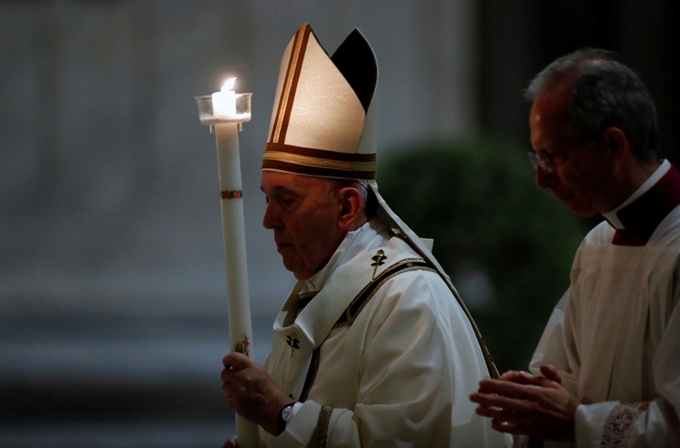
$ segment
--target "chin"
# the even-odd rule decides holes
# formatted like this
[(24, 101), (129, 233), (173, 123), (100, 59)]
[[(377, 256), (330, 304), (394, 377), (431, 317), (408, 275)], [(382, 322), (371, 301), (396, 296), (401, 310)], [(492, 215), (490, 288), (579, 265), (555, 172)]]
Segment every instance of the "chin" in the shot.
[(573, 194), (567, 198), (561, 200), (570, 210), (573, 214), (579, 217), (584, 218), (588, 218), (597, 215), (599, 212), (595, 206), (589, 201), (579, 201)]
[(589, 218), (594, 216), (600, 213), (596, 210), (589, 208), (583, 208), (571, 207), (572, 206), (569, 207), (573, 214), (581, 218)]
[(283, 261), (284, 267), (295, 276), (296, 280), (304, 280), (310, 277), (312, 275), (308, 273), (296, 263), (289, 263), (284, 257)]
[(298, 278), (299, 268), (300, 267), (296, 264), (292, 263), (288, 260), (287, 261), (285, 256), (282, 261), (285, 268), (285, 269), (294, 274), (296, 278)]

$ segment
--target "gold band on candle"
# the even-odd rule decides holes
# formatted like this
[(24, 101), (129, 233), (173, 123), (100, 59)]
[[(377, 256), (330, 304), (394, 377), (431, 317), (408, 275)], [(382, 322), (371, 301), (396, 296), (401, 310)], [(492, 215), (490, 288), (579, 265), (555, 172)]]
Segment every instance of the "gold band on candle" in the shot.
[(241, 198), (243, 197), (242, 192), (242, 190), (227, 190), (225, 191), (221, 191), (221, 198), (224, 199), (236, 199)]

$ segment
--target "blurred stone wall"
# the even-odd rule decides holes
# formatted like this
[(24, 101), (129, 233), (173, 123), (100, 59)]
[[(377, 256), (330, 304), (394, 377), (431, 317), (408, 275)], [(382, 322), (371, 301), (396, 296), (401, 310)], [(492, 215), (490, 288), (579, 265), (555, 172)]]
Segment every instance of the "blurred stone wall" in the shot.
[(271, 234), (260, 227), (265, 204), (259, 189), (259, 164), (266, 137), (282, 51), (302, 23), (309, 22), (330, 53), (355, 26), (360, 29), (372, 44), (379, 60), (379, 141), (382, 148), (424, 136), (475, 132), (476, 128), (475, 6), (471, 0), (421, 2), (308, 1), (108, 1), (79, 1), (0, 2), (0, 44), (2, 55), (0, 78), (0, 152), (4, 161), (0, 165), (0, 304), (7, 313), (57, 312), (212, 313), (226, 307), (214, 140), (207, 127), (199, 124), (193, 97), (216, 91), (226, 77), (237, 76), (237, 90), (253, 92), (253, 120), (245, 125), (240, 137), (242, 156), (251, 293), (256, 312), (275, 313), (293, 279), (281, 265)]

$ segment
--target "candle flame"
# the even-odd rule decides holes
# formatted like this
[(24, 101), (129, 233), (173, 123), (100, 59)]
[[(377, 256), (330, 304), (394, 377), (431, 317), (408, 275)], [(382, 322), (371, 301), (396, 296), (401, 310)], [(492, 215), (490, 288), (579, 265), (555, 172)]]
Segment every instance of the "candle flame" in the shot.
[(224, 92), (232, 90), (236, 79), (237, 78), (233, 77), (225, 81), (220, 90)]

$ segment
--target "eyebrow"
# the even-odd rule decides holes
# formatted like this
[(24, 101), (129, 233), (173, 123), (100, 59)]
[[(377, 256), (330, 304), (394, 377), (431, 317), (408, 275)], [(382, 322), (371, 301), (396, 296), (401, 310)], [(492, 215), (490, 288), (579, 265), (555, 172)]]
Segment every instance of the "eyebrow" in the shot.
[[(302, 192), (287, 187), (281, 186), (277, 186), (273, 188), (273, 192), (271, 193), (278, 194), (282, 194), (280, 193), (288, 194), (292, 194), (300, 196)], [(260, 190), (266, 195), (266, 193), (263, 188), (264, 187), (260, 186)]]

